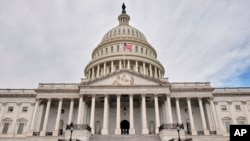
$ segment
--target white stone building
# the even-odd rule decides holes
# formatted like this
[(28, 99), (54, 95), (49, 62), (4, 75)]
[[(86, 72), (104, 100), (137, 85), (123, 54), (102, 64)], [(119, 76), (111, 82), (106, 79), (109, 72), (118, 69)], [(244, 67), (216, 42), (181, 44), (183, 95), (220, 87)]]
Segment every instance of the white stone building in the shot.
[(67, 124), (74, 123), (73, 139), (86, 140), (118, 140), (123, 138), (127, 138), (131, 140), (167, 140), (178, 137), (176, 126), (185, 128), (180, 130), (180, 135), (182, 139), (186, 138), (191, 138), (195, 141), (218, 141), (229, 140), (229, 124), (250, 124), (250, 88), (212, 88), (209, 82), (188, 82), (178, 83), (170, 82), (164, 77), (165, 69), (157, 59), (157, 52), (148, 42), (143, 34), (138, 30), (129, 24), (130, 17), (126, 13), (124, 5), (122, 13), (118, 16), (119, 25), (113, 28), (106, 33), (102, 40), (94, 50), (92, 54), (92, 59), (86, 67), (84, 72), (86, 76), (78, 83), (40, 83), (37, 89), (0, 89), (0, 140), (14, 141), (25, 140), (43, 140), (53, 141), (70, 138), (70, 131), (65, 129)]

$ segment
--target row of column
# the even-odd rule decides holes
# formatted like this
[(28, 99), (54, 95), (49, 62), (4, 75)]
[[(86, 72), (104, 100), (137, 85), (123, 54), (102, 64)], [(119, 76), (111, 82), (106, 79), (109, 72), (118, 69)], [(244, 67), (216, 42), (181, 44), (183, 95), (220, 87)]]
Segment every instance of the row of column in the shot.
[[(97, 65), (97, 69), (96, 67), (92, 67), (87, 73), (87, 78), (92, 79), (97, 78), (103, 75), (108, 74), (108, 73), (113, 72), (117, 69), (115, 69), (114, 61), (111, 61), (110, 70), (110, 72), (105, 61), (103, 64), (103, 68), (100, 67), (100, 65)], [(142, 63), (142, 67), (138, 68), (138, 61), (135, 61), (135, 65), (133, 69), (135, 72), (139, 72), (145, 75), (147, 75), (151, 77), (160, 78), (162, 75), (161, 70), (156, 67), (157, 66), (152, 66), (150, 63), (146, 69), (146, 63), (144, 62)], [(119, 60), (119, 69), (125, 68), (125, 60)], [(129, 69), (130, 69), (131, 65), (130, 64), (130, 60), (126, 60), (127, 63), (126, 68)], [(122, 67), (122, 63), (123, 61), (123, 65)], [(145, 71), (147, 70), (148, 68), (148, 71)]]
[[(144, 94), (141, 95), (142, 128), (142, 134), (147, 134), (149, 133), (147, 125), (146, 103), (146, 99)], [(108, 134), (108, 124), (109, 114), (108, 95), (105, 95), (104, 100), (104, 106), (103, 125), (102, 134)], [(134, 124), (133, 101), (133, 95), (129, 95), (129, 115), (130, 125), (129, 134), (135, 134)], [(160, 126), (159, 106), (158, 101), (158, 95), (154, 94), (155, 119), (155, 134), (159, 133), (158, 127)], [(45, 137), (47, 127), (51, 103), (51, 99), (48, 99), (45, 114), (43, 126), (40, 135)], [(53, 132), (53, 136), (58, 136), (59, 130), (59, 125), (61, 113), (63, 99), (59, 99), (59, 101), (56, 119), (54, 131)], [(168, 117), (168, 123), (171, 124), (173, 123), (172, 114), (170, 95), (166, 95), (166, 99), (164, 102), (166, 110), (166, 117)], [(77, 120), (77, 124), (83, 124), (83, 117), (85, 106), (85, 102), (82, 96), (79, 99), (79, 104)], [(196, 135), (197, 133), (194, 123), (193, 119), (192, 108), (190, 98), (187, 98), (188, 113), (189, 115), (191, 130), (192, 135)], [(117, 95), (117, 106), (116, 125), (115, 134), (121, 134), (120, 123), (120, 105), (121, 95)], [(94, 116), (95, 110), (95, 95), (92, 95), (91, 109), (90, 118), (90, 125), (92, 134), (96, 133), (95, 132), (94, 125), (95, 118), (94, 120), (95, 114)], [(202, 99), (198, 97), (198, 100), (201, 116), (204, 133), (206, 135), (210, 134), (209, 133), (207, 128), (205, 116), (203, 108)], [(39, 99), (37, 99), (35, 104), (33, 117), (31, 123), (30, 131), (33, 132), (39, 104)], [(219, 129), (219, 126), (216, 113), (214, 104), (212, 100), (210, 100), (211, 107), (214, 118), (216, 129)], [(175, 98), (177, 117), (178, 123), (182, 123), (180, 111), (179, 99)], [(73, 112), (74, 104), (74, 99), (71, 99), (70, 104), (68, 123), (69, 125), (72, 121)]]
[[(51, 103), (51, 98), (47, 99), (47, 104), (45, 113), (44, 120), (42, 128), (42, 131), (40, 132), (40, 136), (45, 136), (46, 134), (47, 127), (48, 123), (50, 109)], [(56, 120), (54, 129), (52, 135), (54, 136), (58, 136), (59, 132), (59, 126), (61, 113), (63, 100), (61, 97), (59, 100), (57, 112)], [(86, 105), (82, 95), (79, 99), (79, 104), (77, 120), (77, 124), (83, 124), (83, 117), (85, 106)], [(38, 108), (40, 101), (41, 100), (37, 99), (35, 105), (33, 114), (30, 129), (30, 134), (31, 136), (34, 131), (34, 127), (36, 122), (37, 116)], [(70, 107), (68, 120), (68, 124), (70, 124), (72, 121), (74, 105), (74, 100), (73, 97), (70, 101)]]

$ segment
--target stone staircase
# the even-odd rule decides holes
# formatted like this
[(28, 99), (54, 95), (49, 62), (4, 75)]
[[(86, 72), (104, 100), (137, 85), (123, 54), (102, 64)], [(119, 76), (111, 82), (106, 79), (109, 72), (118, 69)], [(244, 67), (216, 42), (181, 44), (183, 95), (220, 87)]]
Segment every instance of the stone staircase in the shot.
[(161, 141), (160, 137), (158, 136), (160, 135), (93, 135), (90, 137), (90, 141)]

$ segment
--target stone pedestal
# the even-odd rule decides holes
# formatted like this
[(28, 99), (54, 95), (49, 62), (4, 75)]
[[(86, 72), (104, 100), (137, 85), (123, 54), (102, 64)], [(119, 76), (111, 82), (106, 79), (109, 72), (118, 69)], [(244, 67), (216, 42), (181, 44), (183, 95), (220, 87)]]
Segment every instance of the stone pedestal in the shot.
[(45, 136), (46, 135), (46, 131), (41, 131), (40, 134), (40, 136)]
[(197, 130), (193, 129), (191, 129), (191, 135), (197, 135)]
[(108, 133), (108, 129), (102, 129), (101, 132), (102, 135), (107, 135)]
[[(174, 138), (177, 139), (178, 137), (178, 133), (176, 129), (164, 129), (160, 131), (159, 134), (160, 137), (162, 141), (169, 141), (169, 140)], [(183, 139), (185, 138), (185, 134), (184, 130), (180, 130), (179, 134), (180, 132), (180, 138)]]
[(204, 130), (204, 135), (210, 135), (210, 134), (209, 130)]
[(136, 134), (135, 133), (135, 129), (130, 128), (129, 130), (129, 134), (132, 135)]
[(142, 134), (149, 134), (149, 130), (147, 129), (142, 129)]
[(115, 129), (115, 135), (121, 135), (121, 129)]
[[(88, 130), (77, 130), (73, 131), (72, 135), (72, 139), (75, 140), (77, 139), (83, 141), (89, 141), (91, 134)], [(69, 130), (65, 132), (65, 140), (69, 140), (70, 138), (70, 134), (71, 134)]]

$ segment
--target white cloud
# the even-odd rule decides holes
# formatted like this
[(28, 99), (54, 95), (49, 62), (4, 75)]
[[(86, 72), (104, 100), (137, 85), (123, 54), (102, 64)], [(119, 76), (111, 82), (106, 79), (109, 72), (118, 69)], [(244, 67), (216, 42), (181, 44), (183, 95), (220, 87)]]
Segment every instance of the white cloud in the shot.
[[(0, 1), (0, 88), (8, 87), (12, 88), (27, 87), (37, 87), (38, 82), (79, 82), (80, 78), (84, 76), (84, 68), (91, 59), (91, 55), (92, 51), (100, 41), (103, 35), (110, 29), (118, 24), (117, 17), (121, 11), (121, 5), (123, 1), (102, 1), (92, 0), (91, 2), (85, 1), (68, 1), (64, 0), (50, 1), (35, 1)], [(198, 0), (184, 1), (177, 0), (173, 1), (167, 1), (163, 0), (159, 1), (130, 0), (125, 2), (127, 8), (127, 12), (131, 18), (131, 25), (141, 30), (149, 41), (155, 48), (158, 53), (158, 58), (165, 68), (165, 76), (169, 77), (170, 81), (211, 81), (213, 86), (225, 86), (233, 84), (227, 80), (235, 80), (234, 85), (241, 86), (240, 78), (236, 79), (241, 73), (246, 72), (250, 65), (250, 48), (249, 41), (250, 29), (249, 24), (250, 18), (249, 1), (245, 0), (235, 1), (224, 0), (202, 1)]]

